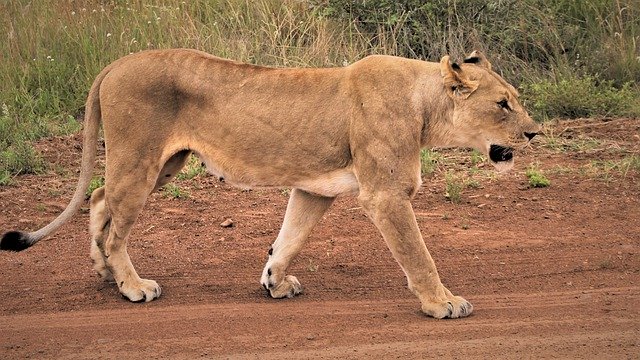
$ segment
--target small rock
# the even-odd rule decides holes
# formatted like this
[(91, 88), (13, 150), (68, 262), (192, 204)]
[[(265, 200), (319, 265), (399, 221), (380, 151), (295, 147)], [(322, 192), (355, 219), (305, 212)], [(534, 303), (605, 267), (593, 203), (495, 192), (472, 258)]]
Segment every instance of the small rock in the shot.
[(232, 220), (233, 219), (228, 218), (227, 219), (223, 221), (220, 225), (221, 227), (226, 228), (232, 227), (234, 224)]

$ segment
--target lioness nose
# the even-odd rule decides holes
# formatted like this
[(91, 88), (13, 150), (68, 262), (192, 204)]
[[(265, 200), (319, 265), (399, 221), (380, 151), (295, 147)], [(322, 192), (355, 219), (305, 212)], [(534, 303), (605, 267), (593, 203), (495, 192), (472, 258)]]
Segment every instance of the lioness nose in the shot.
[(524, 132), (525, 137), (527, 137), (530, 142), (537, 134), (538, 133), (536, 133)]

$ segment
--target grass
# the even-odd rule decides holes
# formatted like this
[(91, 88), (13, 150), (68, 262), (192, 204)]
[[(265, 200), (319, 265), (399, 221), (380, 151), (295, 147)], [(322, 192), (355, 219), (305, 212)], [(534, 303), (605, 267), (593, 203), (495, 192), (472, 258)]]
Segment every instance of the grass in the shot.
[(525, 173), (528, 180), (530, 186), (534, 188), (542, 188), (547, 187), (551, 185), (551, 181), (545, 176), (539, 168), (538, 165), (532, 164), (527, 169)]
[(291, 193), (291, 189), (287, 188), (284, 188), (280, 190), (281, 195), (286, 196), (284, 197), (289, 197)]
[(461, 199), (461, 194), (464, 187), (464, 183), (459, 176), (452, 171), (448, 171), (445, 175), (445, 197), (449, 200), (454, 203), (459, 203)]
[(437, 170), (439, 165), (442, 161), (443, 158), (441, 154), (431, 149), (422, 149), (420, 154), (421, 164), (421, 174), (424, 176), (430, 176)]
[(183, 47), (199, 49), (224, 57), (250, 63), (274, 66), (342, 66), (379, 50), (365, 37), (317, 16), (304, 2), (292, 0), (280, 1), (273, 0), (171, 1), (128, 1), (94, 2), (86, 0), (57, 2), (56, 6), (40, 1), (17, 0), (0, 3), (0, 21), (7, 30), (0, 35), (0, 182), (6, 185), (15, 174), (39, 172), (44, 166), (30, 143), (42, 137), (79, 131), (80, 124), (74, 119), (82, 115), (84, 103), (92, 81), (102, 68), (114, 60), (130, 53), (148, 49)]
[(640, 98), (638, 94), (639, 88), (630, 82), (626, 83), (618, 88), (613, 85), (613, 80), (605, 81), (589, 76), (579, 77), (574, 74), (563, 75), (559, 80), (547, 79), (532, 83), (527, 85), (524, 90), (526, 94), (525, 101), (536, 119), (541, 120), (556, 117), (568, 118), (624, 116), (640, 116)]
[[(640, 27), (640, 9), (633, 0), (555, 1), (528, 0), (505, 2), (488, 2), (449, 0), (348, 1), (344, 0), (227, 0), (213, 1), (139, 0), (98, 2), (86, 0), (56, 2), (55, 7), (44, 1), (13, 0), (0, 3), (0, 22), (6, 30), (0, 34), (0, 185), (11, 183), (17, 174), (42, 172), (47, 167), (30, 144), (42, 137), (78, 132), (88, 90), (97, 73), (110, 62), (127, 54), (149, 49), (188, 47), (249, 63), (273, 66), (344, 66), (372, 53), (397, 55), (434, 61), (448, 53), (458, 60), (475, 47), (486, 52), (497, 70), (522, 89), (523, 99), (535, 118), (594, 116), (640, 116), (640, 63), (637, 59)], [(429, 177), (440, 166), (438, 155), (427, 150), (422, 155), (422, 174)], [(185, 177), (198, 176), (200, 170), (194, 168)]]
[(586, 152), (600, 150), (606, 147), (602, 140), (586, 137), (581, 137), (569, 139), (558, 137), (547, 137), (544, 142), (543, 146), (558, 152)]
[(181, 188), (177, 185), (172, 183), (170, 183), (163, 186), (160, 191), (166, 197), (174, 199), (186, 199), (190, 197), (190, 193), (186, 190)]
[(587, 176), (600, 179), (606, 182), (610, 181), (616, 177), (625, 177), (632, 173), (640, 174), (640, 155), (634, 154), (630, 154), (618, 160), (593, 160), (591, 161), (583, 167), (583, 172), (585, 176)]
[(88, 187), (86, 193), (85, 191), (85, 195), (88, 199), (89, 198), (93, 192), (95, 190), (103, 186), (104, 186), (104, 184), (105, 180), (103, 176), (94, 176), (91, 180)]
[(4, 169), (0, 171), (0, 186), (4, 186), (13, 184), (13, 177), (10, 171), (8, 170)]
[(623, 176), (626, 177), (629, 172), (635, 172), (636, 174), (640, 174), (640, 155), (635, 154), (633, 155), (629, 155), (622, 159), (621, 163), (622, 163), (621, 169), (622, 169)]
[(189, 159), (186, 165), (181, 172), (176, 175), (176, 179), (181, 180), (189, 180), (193, 179), (197, 177), (203, 176), (207, 174), (206, 168), (198, 157), (192, 154)]
[(471, 153), (470, 159), (472, 167), (475, 167), (482, 163), (486, 161), (487, 159), (483, 154), (476, 150), (473, 150)]

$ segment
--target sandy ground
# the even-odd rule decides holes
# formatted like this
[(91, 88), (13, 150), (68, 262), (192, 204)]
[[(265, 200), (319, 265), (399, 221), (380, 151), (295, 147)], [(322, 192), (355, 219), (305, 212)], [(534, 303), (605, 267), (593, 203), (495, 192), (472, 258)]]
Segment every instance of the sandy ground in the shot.
[[(270, 243), (275, 239), (287, 201), (286, 189), (242, 191), (206, 176), (176, 182), (187, 198), (174, 198), (160, 192), (151, 196), (131, 235), (129, 251), (140, 276), (158, 281), (164, 289), (161, 299), (147, 304), (131, 304), (120, 296), (115, 286), (99, 279), (90, 267), (86, 208), (60, 231), (24, 253), (0, 252), (0, 359), (39, 358), (74, 359), (98, 358), (214, 358), (385, 359), (462, 358), (537, 358), (640, 359), (640, 172), (627, 161), (640, 154), (640, 119), (564, 121), (546, 126), (547, 137), (537, 139), (533, 147), (520, 155), (514, 172), (496, 176), (486, 163), (474, 164), (468, 151), (441, 151), (436, 171), (427, 177), (413, 204), (425, 241), (437, 263), (443, 283), (474, 304), (474, 315), (464, 319), (437, 320), (421, 315), (418, 301), (406, 287), (406, 280), (381, 238), (354, 198), (339, 198), (313, 232), (308, 243), (289, 271), (303, 283), (305, 293), (293, 299), (277, 300), (268, 298), (258, 282)], [(44, 140), (37, 146), (53, 165), (47, 174), (17, 177), (13, 186), (0, 187), (0, 232), (16, 228), (32, 230), (47, 223), (65, 207), (75, 186), (81, 139), (78, 135)], [(552, 181), (549, 188), (530, 188), (524, 171), (534, 163)], [(444, 197), (447, 171), (466, 184), (457, 204)], [(219, 224), (229, 217), (235, 226), (223, 229)]]

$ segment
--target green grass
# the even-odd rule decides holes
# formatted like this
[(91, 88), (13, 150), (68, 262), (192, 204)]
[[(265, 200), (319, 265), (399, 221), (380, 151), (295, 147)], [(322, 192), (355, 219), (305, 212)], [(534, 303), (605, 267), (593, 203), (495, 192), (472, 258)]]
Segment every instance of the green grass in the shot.
[(452, 171), (450, 171), (445, 174), (445, 197), (454, 203), (459, 203), (461, 199), (461, 195), (465, 185), (463, 180), (457, 175)]
[(528, 179), (529, 185), (534, 188), (542, 188), (547, 187), (551, 185), (551, 181), (544, 175), (537, 165), (531, 164), (527, 169), (525, 174)]
[(85, 191), (85, 195), (88, 199), (89, 198), (93, 192), (95, 190), (103, 186), (104, 186), (104, 184), (105, 180), (103, 176), (94, 176), (91, 180), (88, 187), (86, 193)]
[(640, 155), (632, 154), (617, 160), (593, 160), (591, 161), (583, 167), (582, 171), (585, 176), (603, 180), (603, 181), (608, 182), (617, 177), (626, 177), (631, 173), (640, 174)]
[(13, 184), (13, 177), (11, 173), (7, 170), (1, 170), (0, 173), (0, 186), (4, 186)]
[(181, 188), (177, 185), (172, 183), (170, 183), (163, 186), (160, 191), (166, 197), (174, 199), (186, 199), (190, 197), (190, 193), (186, 190)]
[(92, 82), (101, 69), (112, 61), (125, 55), (147, 49), (184, 47), (200, 49), (216, 55), (250, 63), (275, 66), (342, 66), (377, 51), (364, 35), (354, 34), (328, 20), (318, 17), (304, 2), (292, 0), (278, 1), (274, 0), (170, 1), (127, 1), (93, 2), (84, 0), (56, 2), (55, 7), (45, 1), (16, 0), (0, 3), (0, 22), (6, 30), (0, 33), (0, 178), (0, 184), (9, 183), (12, 175), (41, 171), (44, 165), (30, 145), (33, 141), (46, 136), (76, 132), (81, 127), (75, 118), (82, 114), (85, 100)]
[(472, 150), (470, 158), (471, 163), (472, 167), (475, 167), (481, 163), (485, 162), (487, 160), (485, 156), (483, 154), (476, 150)]
[[(141, 0), (96, 2), (85, 0), (56, 2), (54, 7), (47, 1), (12, 0), (0, 2), (0, 22), (5, 30), (0, 33), (0, 185), (11, 183), (17, 174), (41, 172), (47, 167), (32, 146), (34, 141), (47, 136), (77, 132), (87, 93), (94, 78), (105, 65), (122, 56), (147, 49), (183, 47), (194, 48), (248, 63), (275, 66), (344, 66), (372, 53), (397, 55), (434, 61), (448, 53), (458, 60), (474, 48), (485, 51), (497, 70), (522, 89), (524, 101), (536, 118), (595, 116), (640, 116), (640, 62), (637, 58), (640, 28), (640, 9), (633, 0), (556, 1), (526, 0), (512, 2), (388, 0), (227, 0), (213, 1)], [(423, 153), (422, 173), (428, 176), (439, 167), (437, 154)]]
[(638, 174), (640, 174), (640, 155), (637, 155), (633, 154), (635, 155), (630, 155), (623, 158), (621, 162), (622, 164), (621, 168), (623, 173), (623, 176), (628, 176), (626, 175), (630, 172), (634, 172)]
[[(557, 152), (577, 152), (575, 153), (594, 151), (607, 148), (602, 140), (586, 137), (570, 138), (572, 139), (550, 136), (546, 136), (542, 145), (542, 146)], [(610, 151), (612, 149), (606, 149)]]
[(198, 157), (192, 154), (189, 159), (185, 167), (181, 172), (176, 175), (176, 179), (181, 180), (190, 180), (197, 177), (206, 175), (206, 168)]
[(422, 149), (420, 154), (421, 164), (421, 174), (424, 176), (430, 176), (437, 170), (439, 165), (442, 161), (443, 158), (441, 154), (433, 150), (429, 149)]
[(537, 120), (542, 120), (559, 117), (563, 118), (604, 117), (640, 116), (640, 102), (639, 87), (629, 82), (619, 87), (613, 86), (613, 80), (605, 81), (589, 76), (580, 77), (573, 74), (561, 76), (559, 80), (547, 79), (525, 85), (525, 102)]

